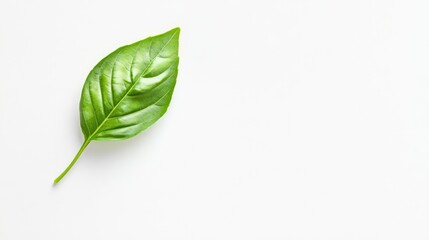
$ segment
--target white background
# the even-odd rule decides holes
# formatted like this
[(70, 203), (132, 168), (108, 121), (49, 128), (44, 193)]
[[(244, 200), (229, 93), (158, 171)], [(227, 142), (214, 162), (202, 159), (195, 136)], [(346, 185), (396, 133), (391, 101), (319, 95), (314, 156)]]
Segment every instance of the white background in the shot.
[[(48, 0), (42, 1), (0, 0), (0, 240), (37, 239), (51, 240), (138, 239), (162, 240), (311, 239), (429, 239), (429, 1), (369, 1), (302, 1), (203, 1), (89, 0), (68, 1)], [(116, 48), (168, 30), (177, 26), (181, 26), (179, 77), (169, 112), (151, 128), (135, 138), (120, 142), (92, 142), (78, 162), (60, 184), (53, 188), (52, 181), (71, 161), (83, 141), (79, 125), (78, 106), (82, 86), (87, 74), (96, 63)]]

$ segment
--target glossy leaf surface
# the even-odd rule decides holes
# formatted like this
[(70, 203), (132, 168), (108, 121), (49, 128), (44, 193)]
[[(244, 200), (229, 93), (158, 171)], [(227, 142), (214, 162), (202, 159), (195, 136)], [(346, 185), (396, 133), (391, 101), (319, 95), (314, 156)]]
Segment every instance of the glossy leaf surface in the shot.
[(81, 127), (86, 139), (97, 140), (113, 140), (124, 139), (134, 136), (151, 125), (165, 113), (170, 103), (176, 81), (179, 60), (178, 49), (179, 29), (177, 28), (158, 36), (151, 37), (136, 43), (118, 49), (102, 60), (90, 73), (83, 88), (80, 105)]
[(91, 140), (120, 140), (133, 137), (153, 124), (166, 112), (171, 100), (177, 77), (179, 60), (178, 51), (180, 28), (175, 28), (161, 35), (150, 37), (141, 41), (120, 48), (110, 54), (98, 63), (89, 74), (83, 87), (80, 104), (80, 115), (81, 127), (85, 137), (85, 141), (75, 158), (69, 166), (54, 182), (59, 182), (77, 160)]

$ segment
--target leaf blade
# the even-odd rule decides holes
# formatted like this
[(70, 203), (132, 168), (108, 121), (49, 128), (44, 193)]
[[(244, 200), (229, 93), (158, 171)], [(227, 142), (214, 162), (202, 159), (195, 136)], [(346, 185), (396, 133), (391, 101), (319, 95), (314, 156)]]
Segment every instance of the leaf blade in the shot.
[(118, 49), (99, 62), (89, 74), (82, 91), (80, 106), (81, 118), (81, 127), (86, 139), (97, 140), (120, 140), (132, 137), (149, 127), (165, 114), (169, 106), (177, 78), (179, 58), (178, 53), (179, 27), (160, 35), (151, 37)]

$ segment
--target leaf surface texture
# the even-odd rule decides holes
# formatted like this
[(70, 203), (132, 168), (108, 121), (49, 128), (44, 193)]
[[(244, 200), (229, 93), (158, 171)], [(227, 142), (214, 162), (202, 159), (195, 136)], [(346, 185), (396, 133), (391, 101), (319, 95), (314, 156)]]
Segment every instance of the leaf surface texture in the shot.
[(177, 77), (179, 60), (178, 49), (180, 29), (176, 28), (163, 34), (151, 37), (127, 46), (121, 47), (103, 59), (92, 69), (85, 82), (82, 92), (80, 106), (81, 127), (86, 140), (119, 140), (133, 137), (153, 124), (166, 112), (171, 100)]

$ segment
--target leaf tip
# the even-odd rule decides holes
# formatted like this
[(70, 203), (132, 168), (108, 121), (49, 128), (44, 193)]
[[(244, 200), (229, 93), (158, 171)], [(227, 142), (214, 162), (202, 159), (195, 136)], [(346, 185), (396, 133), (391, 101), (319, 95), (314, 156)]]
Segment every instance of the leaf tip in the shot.
[(180, 35), (181, 28), (180, 27), (176, 27), (172, 29), (168, 32), (172, 32), (170, 33), (174, 34)]

